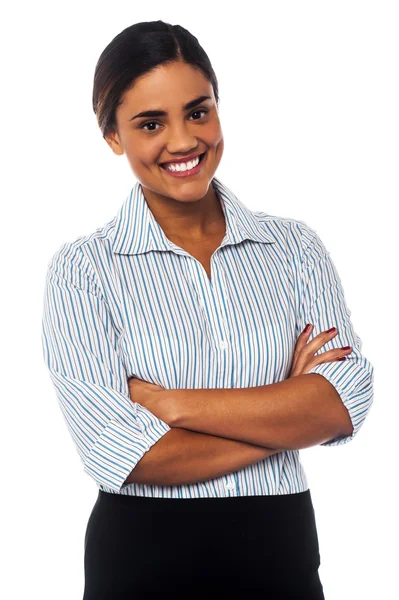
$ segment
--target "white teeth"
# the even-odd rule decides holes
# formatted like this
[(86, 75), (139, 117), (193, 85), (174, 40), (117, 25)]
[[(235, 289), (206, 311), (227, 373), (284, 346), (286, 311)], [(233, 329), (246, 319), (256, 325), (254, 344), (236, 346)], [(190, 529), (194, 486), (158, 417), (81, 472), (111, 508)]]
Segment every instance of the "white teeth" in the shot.
[(200, 160), (199, 156), (193, 160), (186, 163), (179, 163), (169, 164), (164, 167), (168, 170), (175, 171), (183, 171), (190, 170), (197, 166)]

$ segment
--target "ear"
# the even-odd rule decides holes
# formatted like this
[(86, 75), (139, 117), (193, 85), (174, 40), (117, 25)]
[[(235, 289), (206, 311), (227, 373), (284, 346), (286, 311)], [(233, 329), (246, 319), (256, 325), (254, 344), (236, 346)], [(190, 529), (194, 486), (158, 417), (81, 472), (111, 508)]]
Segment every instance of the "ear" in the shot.
[(115, 154), (119, 155), (123, 155), (124, 151), (120, 140), (119, 134), (115, 131), (112, 131), (104, 138), (107, 143)]

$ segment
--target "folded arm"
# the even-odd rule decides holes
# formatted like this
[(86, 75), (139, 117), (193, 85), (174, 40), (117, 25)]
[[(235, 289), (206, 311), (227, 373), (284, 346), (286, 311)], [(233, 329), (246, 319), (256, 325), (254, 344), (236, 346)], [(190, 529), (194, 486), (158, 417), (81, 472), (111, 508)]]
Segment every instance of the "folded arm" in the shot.
[(165, 435), (141, 458), (127, 478), (125, 483), (131, 483), (163, 485), (185, 485), (213, 479), (244, 468), (279, 452), (278, 449), (267, 448), (235, 440), (214, 436), (179, 428), (173, 428)]
[(189, 429), (246, 441), (269, 447), (288, 449), (298, 449), (319, 444), (329, 446), (344, 444), (354, 439), (368, 414), (373, 400), (373, 366), (361, 352), (362, 342), (354, 330), (339, 275), (329, 253), (315, 231), (303, 223), (297, 229), (301, 253), (297, 275), (297, 319), (295, 333), (295, 342), (308, 322), (314, 325), (309, 341), (315, 336), (333, 326), (337, 327), (339, 333), (321, 348), (320, 353), (347, 345), (352, 347), (352, 351), (345, 361), (321, 363), (312, 368), (305, 374), (268, 385), (242, 389), (169, 390), (170, 402), (174, 404), (175, 420), (171, 424)]
[(299, 449), (323, 443), (339, 435), (350, 435), (352, 431), (352, 424), (348, 413), (334, 387), (324, 378), (316, 374), (299, 376), (270, 385), (239, 389), (170, 390), (169, 393), (175, 407), (175, 418), (170, 422), (173, 427), (179, 427), (195, 431), (247, 442), (271, 448), (288, 449)]

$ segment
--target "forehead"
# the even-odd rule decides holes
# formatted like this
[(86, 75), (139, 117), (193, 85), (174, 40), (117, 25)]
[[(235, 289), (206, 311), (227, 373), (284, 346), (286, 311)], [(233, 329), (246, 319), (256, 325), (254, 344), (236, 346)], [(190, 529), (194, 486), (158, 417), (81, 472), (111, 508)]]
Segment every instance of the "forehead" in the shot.
[(123, 103), (120, 107), (128, 110), (137, 109), (137, 111), (153, 108), (175, 109), (181, 109), (182, 105), (197, 96), (204, 95), (208, 95), (214, 98), (213, 89), (211, 84), (201, 70), (195, 68), (188, 64), (179, 62), (166, 65), (158, 66), (154, 71), (145, 74), (137, 79), (132, 88), (125, 93)]

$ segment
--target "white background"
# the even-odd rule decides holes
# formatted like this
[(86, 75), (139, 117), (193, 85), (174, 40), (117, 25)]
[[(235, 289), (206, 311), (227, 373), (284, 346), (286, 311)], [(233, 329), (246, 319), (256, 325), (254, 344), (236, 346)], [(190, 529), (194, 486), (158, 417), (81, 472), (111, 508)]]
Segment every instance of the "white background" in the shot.
[(316, 514), (321, 556), (320, 576), (327, 600), (393, 598), (397, 592), (398, 534), (397, 470), (398, 374), (397, 358), (398, 298), (394, 288), (398, 278), (398, 88), (399, 26), (397, 1), (319, 1), (212, 3), (153, 2), (16, 3), (3, 10), (1, 44), (2, 77), (1, 276), (2, 282), (1, 309), (3, 329), (1, 442), (2, 446), (2, 573), (0, 594), (3, 598), (80, 599), (83, 594), (83, 541), (87, 520), (97, 496), (97, 486), (85, 473), (63, 419), (42, 357), (41, 316), (46, 265), (59, 245), (93, 231), (115, 216), (135, 181), (125, 156), (116, 157), (102, 138), (91, 105), (94, 68), (99, 55), (115, 35), (133, 23), (160, 19), (184, 26), (199, 39), (214, 66), (220, 87), (220, 116), (225, 139), (224, 156), (216, 174), (250, 209), (303, 220), (316, 230), (330, 252), (340, 275), (355, 329), (363, 343), (362, 351), (375, 367), (375, 398), (367, 420), (354, 441), (340, 447), (314, 447), (301, 451)]

